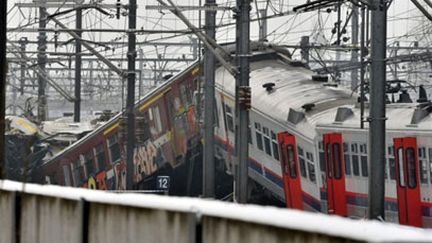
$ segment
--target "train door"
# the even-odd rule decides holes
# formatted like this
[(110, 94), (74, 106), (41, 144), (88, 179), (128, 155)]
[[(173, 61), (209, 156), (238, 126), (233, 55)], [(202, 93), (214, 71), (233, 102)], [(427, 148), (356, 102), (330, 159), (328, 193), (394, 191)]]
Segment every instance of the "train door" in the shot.
[(420, 194), (419, 171), (419, 166), (417, 144), (416, 138), (412, 137), (407, 137), (403, 138), (395, 138), (394, 141), (396, 164), (397, 197), (399, 213), (399, 220), (400, 224), (422, 227), (421, 205)]
[(324, 134), (324, 151), (325, 149), (324, 157), (326, 164), (326, 178), (328, 201), (328, 213), (343, 216), (347, 216), (346, 194), (345, 183), (344, 160), (343, 149), (342, 134), (338, 133), (330, 133), (328, 134)]
[(280, 145), (281, 155), (281, 162), (284, 187), (287, 208), (303, 209), (303, 204), (301, 184), (299, 172), (299, 165), (297, 153), (296, 142), (295, 137), (287, 132), (283, 132), (278, 134), (278, 141)]

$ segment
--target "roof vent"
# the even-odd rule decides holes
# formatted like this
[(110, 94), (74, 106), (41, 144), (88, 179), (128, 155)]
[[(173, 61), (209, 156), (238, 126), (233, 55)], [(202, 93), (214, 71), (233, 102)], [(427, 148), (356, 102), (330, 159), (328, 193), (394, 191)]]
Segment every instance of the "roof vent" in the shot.
[(417, 102), (420, 103), (428, 102), (427, 94), (425, 89), (423, 85), (420, 85), (419, 88), (419, 100), (418, 98)]
[(275, 83), (269, 82), (270, 83), (266, 83), (261, 86), (266, 89), (267, 92), (269, 92), (273, 91), (273, 87), (275, 86)]
[(426, 103), (419, 105), (414, 111), (411, 121), (411, 125), (416, 125), (422, 120), (428, 116), (432, 112), (432, 108), (431, 103)]
[(350, 108), (344, 107), (339, 107), (336, 114), (335, 122), (343, 122), (349, 118), (350, 117), (354, 115), (354, 113)]
[(297, 124), (301, 122), (305, 117), (305, 114), (302, 112), (295, 111), (295, 110), (290, 108), (288, 116), (288, 121), (296, 125)]
[(409, 94), (408, 94), (407, 90), (402, 90), (402, 92), (399, 97), (398, 103), (412, 103), (412, 101)]
[(169, 80), (172, 76), (173, 78), (173, 74), (169, 74), (164, 76), (163, 75), (163, 80)]
[(321, 75), (317, 74), (319, 75), (312, 75), (312, 80), (318, 82), (328, 82), (328, 76), (326, 75)]
[(311, 111), (315, 106), (315, 104), (313, 103), (307, 103), (303, 105), (302, 108), (305, 109), (306, 112)]

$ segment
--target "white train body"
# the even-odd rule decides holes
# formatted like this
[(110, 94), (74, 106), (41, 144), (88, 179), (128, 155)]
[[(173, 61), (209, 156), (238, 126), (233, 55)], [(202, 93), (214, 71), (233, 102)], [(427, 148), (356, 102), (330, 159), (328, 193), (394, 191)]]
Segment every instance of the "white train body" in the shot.
[[(343, 142), (343, 159), (337, 165), (345, 165), (342, 169), (344, 188), (342, 197), (346, 206), (344, 216), (363, 218), (367, 216), (369, 162), (367, 157), (368, 145), (368, 122), (365, 129), (360, 129), (360, 109), (357, 95), (342, 87), (337, 87), (326, 82), (312, 80), (313, 72), (292, 62), (289, 57), (282, 53), (271, 50), (255, 53), (251, 59), (250, 85), (252, 90), (252, 107), (250, 114), (249, 175), (251, 179), (263, 186), (283, 201), (286, 201), (287, 186), (282, 171), (281, 161), (284, 156), (278, 135), (285, 132), (295, 137), (295, 145), (298, 177), (300, 180), (302, 209), (327, 213), (335, 213), (335, 209), (329, 209), (327, 184), (329, 178), (326, 174), (326, 161), (323, 148), (323, 138), (325, 134), (340, 134)], [(385, 220), (426, 227), (432, 227), (432, 118), (428, 113), (420, 116), (415, 115), (419, 103), (393, 103), (387, 105), (386, 139), (387, 147), (386, 155), (385, 204)], [(413, 170), (414, 180), (408, 176), (402, 178), (410, 183), (418, 182), (421, 205), (416, 208), (407, 206), (407, 212), (421, 208), (421, 226), (411, 220), (400, 222), (397, 186), (398, 184), (394, 148), (394, 138), (405, 138), (407, 137), (415, 138), (416, 142), (415, 153), (417, 170)], [(234, 148), (235, 107), (234, 102), (235, 79), (221, 66), (216, 72), (216, 80), (217, 122), (215, 130), (218, 142), (217, 156), (225, 160), (230, 168), (235, 155)], [(262, 86), (267, 83), (274, 83), (274, 87), (269, 91)], [(331, 158), (335, 159), (338, 152), (334, 152)], [(364, 116), (368, 115), (367, 103)], [(334, 179), (339, 172), (335, 170)], [(330, 152), (326, 156), (330, 159)]]

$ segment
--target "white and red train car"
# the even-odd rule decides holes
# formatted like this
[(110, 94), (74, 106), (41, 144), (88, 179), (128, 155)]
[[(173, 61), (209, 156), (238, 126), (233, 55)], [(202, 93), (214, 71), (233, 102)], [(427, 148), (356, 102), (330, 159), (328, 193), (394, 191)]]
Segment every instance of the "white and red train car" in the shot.
[[(367, 218), (368, 190), (368, 179), (372, 161), (368, 161), (368, 128), (360, 129), (360, 106), (357, 95), (347, 89), (325, 81), (322, 77), (314, 78), (314, 73), (292, 61), (288, 55), (271, 49), (256, 51), (252, 58), (250, 80), (252, 92), (252, 107), (250, 111), (249, 158), (249, 176), (255, 182), (261, 185), (287, 203), (287, 207), (352, 217)], [(386, 155), (385, 202), (385, 220), (415, 226), (432, 227), (432, 116), (429, 102), (415, 103), (396, 102), (387, 105)], [(216, 79), (217, 83), (218, 123), (215, 129), (219, 146), (217, 152), (218, 157), (225, 160), (228, 167), (232, 166), (235, 124), (233, 120), (235, 116), (234, 101), (235, 80), (222, 68), (218, 68)], [(366, 102), (365, 118), (369, 107)]]

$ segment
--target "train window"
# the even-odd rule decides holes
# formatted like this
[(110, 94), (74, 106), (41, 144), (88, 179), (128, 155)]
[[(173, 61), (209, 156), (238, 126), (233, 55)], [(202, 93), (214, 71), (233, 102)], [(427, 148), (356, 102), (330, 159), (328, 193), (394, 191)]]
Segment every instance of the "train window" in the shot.
[(263, 150), (263, 144), (261, 130), (261, 125), (259, 123), (255, 123), (255, 127), (256, 135), (257, 145), (258, 149)]
[(326, 146), (326, 154), (327, 162), (326, 164), (328, 165), (327, 172), (327, 176), (330, 178), (334, 177), (333, 176), (333, 162), (332, 164), (331, 160), (330, 143), (328, 143), (324, 146)]
[(319, 153), (319, 158), (320, 170), (321, 172), (325, 172), (325, 159), (323, 147), (323, 141), (321, 141), (318, 143)]
[(220, 127), (219, 120), (218, 105), (218, 103), (215, 97), (214, 102), (214, 126), (219, 128)]
[(345, 171), (346, 175), (351, 175), (351, 165), (350, 161), (349, 146), (347, 143), (343, 143), (344, 151), (345, 168)]
[(309, 178), (311, 182), (315, 183), (316, 181), (315, 169), (314, 164), (313, 154), (309, 152), (306, 152), (307, 166)]
[(295, 178), (297, 177), (296, 168), (295, 158), (294, 147), (293, 145), (288, 145), (287, 148), (287, 157), (289, 169), (289, 174), (291, 178)]
[(368, 161), (367, 156), (363, 155), (360, 156), (361, 162), (361, 168), (362, 176), (364, 177), (368, 177)]
[(426, 150), (424, 147), (421, 147), (419, 148), (418, 149), (419, 166), (420, 170), (420, 182), (423, 184), (427, 184), (428, 182), (428, 170)]
[(95, 172), (94, 167), (94, 163), (93, 150), (92, 150), (86, 154), (85, 155), (84, 157), (85, 161), (85, 165), (87, 173), (87, 175), (90, 175)]
[(353, 175), (358, 176), (360, 176), (360, 171), (359, 160), (358, 155), (353, 154), (352, 157), (353, 173)]
[(428, 149), (429, 159), (429, 176), (430, 182), (432, 185), (432, 148), (430, 148)]
[(68, 163), (67, 165), (63, 165), (63, 172), (65, 180), (65, 186), (72, 186), (71, 177), (70, 167)]
[(302, 177), (307, 178), (306, 165), (305, 159), (304, 156), (304, 152), (302, 148), (298, 146), (297, 147), (298, 151), (298, 155), (300, 166), (300, 172)]
[(384, 170), (384, 179), (387, 180), (388, 178), (388, 162), (385, 158), (384, 163), (385, 163)]
[(225, 105), (225, 110), (227, 125), (228, 130), (232, 132), (234, 132), (234, 122), (233, 113), (231, 107), (230, 107), (227, 105)]
[(74, 186), (79, 186), (84, 182), (86, 177), (85, 174), (84, 168), (82, 165), (80, 158), (78, 158), (73, 164), (73, 168)]
[(252, 145), (253, 143), (252, 139), (251, 128), (250, 123), (248, 126), (248, 143)]
[(405, 187), (405, 182), (404, 165), (403, 161), (404, 159), (403, 153), (403, 149), (402, 147), (397, 150), (397, 161), (399, 169), (398, 174), (399, 179), (399, 183), (400, 187)]
[(181, 98), (184, 105), (187, 106), (190, 104), (191, 104), (191, 100), (190, 89), (186, 87), (187, 83), (186, 82), (180, 85)]
[(352, 143), (351, 145), (351, 149), (352, 161), (351, 159), (353, 170), (353, 175), (356, 176), (360, 176), (360, 166), (359, 155), (358, 144), (356, 143)]
[(342, 171), (341, 173), (342, 167), (342, 163), (340, 154), (341, 154), (340, 148), (340, 144), (338, 143), (334, 143), (332, 146), (333, 159), (334, 167), (334, 175), (335, 179), (341, 179), (342, 175)]
[(162, 133), (162, 124), (160, 114), (159, 108), (160, 107), (156, 106), (152, 109), (153, 111), (155, 127), (157, 133), (158, 135), (161, 131)]
[(354, 144), (351, 144), (351, 151), (354, 153), (358, 153), (358, 145), (356, 143), (352, 143)]
[(411, 188), (415, 188), (417, 187), (416, 164), (415, 150), (413, 148), (409, 148), (407, 149), (406, 150), (407, 168), (407, 172), (408, 186)]
[(364, 154), (368, 153), (367, 152), (367, 145), (365, 144), (361, 144), (360, 147), (360, 152)]
[(269, 133), (269, 129), (265, 127), (263, 127), (263, 135), (264, 139), (265, 151), (267, 154), (271, 156), (272, 155), (271, 151), (271, 147)]
[(120, 158), (121, 157), (120, 150), (120, 146), (118, 142), (118, 137), (115, 135), (114, 135), (109, 138), (108, 139), (109, 149), (111, 156), (111, 163), (113, 163), (117, 162)]
[(395, 180), (396, 178), (396, 174), (395, 176), (396, 169), (394, 155), (394, 148), (393, 146), (389, 146), (388, 149), (388, 162), (390, 178), (391, 180)]
[(277, 160), (279, 160), (279, 150), (277, 141), (276, 136), (276, 135), (272, 130), (271, 132), (271, 136), (273, 152), (273, 157)]
[(102, 144), (100, 144), (96, 146), (96, 156), (98, 168), (99, 171), (101, 171), (105, 170), (106, 166), (106, 162), (105, 155), (104, 145)]
[(361, 172), (363, 177), (368, 177), (368, 167), (367, 150), (367, 145), (365, 144), (361, 144), (359, 145), (360, 149), (360, 156), (361, 168)]
[(390, 172), (389, 170), (390, 178), (391, 180), (395, 180), (396, 178), (395, 172), (396, 170), (395, 159), (393, 158), (389, 158), (389, 168)]

